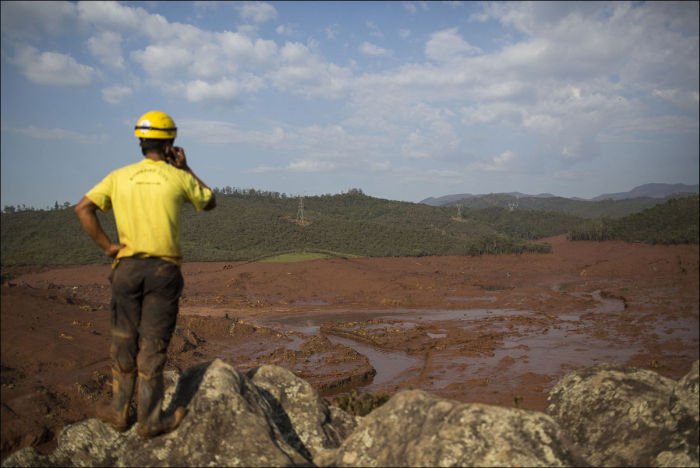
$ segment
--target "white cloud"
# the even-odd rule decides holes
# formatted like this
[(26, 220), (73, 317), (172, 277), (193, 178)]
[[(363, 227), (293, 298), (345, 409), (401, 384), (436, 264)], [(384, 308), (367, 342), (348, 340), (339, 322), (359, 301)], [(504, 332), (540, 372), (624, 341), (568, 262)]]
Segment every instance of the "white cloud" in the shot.
[(324, 32), (326, 36), (326, 38), (330, 40), (334, 40), (337, 36), (339, 33), (339, 25), (335, 24), (325, 27)]
[[(436, 63), (406, 64), (396, 69), (362, 75), (355, 78), (353, 89), (374, 99), (362, 99), (362, 105), (371, 110), (358, 115), (354, 122), (371, 121), (374, 128), (392, 128), (387, 122), (398, 122), (399, 118), (382, 111), (386, 107), (402, 113), (401, 101), (432, 103), (452, 101), (461, 109), (464, 124), (509, 125), (541, 140), (551, 153), (568, 162), (597, 157), (601, 141), (613, 138), (630, 138), (620, 128), (623, 122), (635, 122), (643, 112), (659, 112), (652, 108), (653, 100), (666, 100), (680, 106), (685, 101), (689, 108), (697, 108), (698, 82), (697, 4), (670, 4), (668, 11), (664, 11), (663, 5), (647, 3), (628, 8), (621, 4), (592, 3), (588, 5), (543, 2), (537, 3), (498, 4), (492, 7), (500, 21), (530, 35), (489, 54), (478, 50), (459, 36), (455, 28), (439, 31), (431, 36), (425, 47), (426, 55)], [(426, 130), (412, 132), (403, 151), (416, 157), (432, 153), (416, 144), (426, 139)], [(657, 124), (660, 132), (674, 132), (676, 128), (687, 128), (689, 122), (657, 120), (645, 122)], [(630, 93), (638, 97), (634, 99), (624, 98)]]
[(600, 77), (609, 78), (614, 72), (621, 82), (638, 84), (648, 91), (654, 88), (683, 88), (697, 85), (698, 27), (698, 2), (663, 3), (655, 2), (633, 6), (629, 3), (575, 2), (520, 2), (516, 3), (492, 3), (485, 7), (485, 17), (496, 19), (506, 25), (515, 27), (529, 35), (527, 39), (504, 50), (500, 55), (504, 67), (519, 66), (531, 79), (552, 78), (567, 80), (582, 80)]
[(426, 44), (425, 49), (425, 53), (427, 57), (433, 60), (441, 62), (463, 57), (465, 55), (470, 55), (482, 53), (481, 49), (471, 45), (460, 36), (456, 27), (432, 33), (430, 40)]
[(198, 18), (202, 18), (206, 16), (209, 12), (217, 10), (220, 3), (218, 1), (198, 0), (192, 3), (195, 11), (195, 13)]
[(415, 14), (417, 10), (417, 8), (415, 4), (411, 2), (403, 2), (402, 5), (404, 8), (412, 14)]
[(277, 165), (261, 164), (247, 171), (253, 173), (338, 172), (344, 171), (379, 172), (387, 170), (391, 165), (386, 159), (381, 159), (386, 152), (388, 144), (387, 138), (352, 132), (340, 125), (312, 125), (304, 127), (290, 128), (284, 131), (275, 129), (279, 137), (275, 139), (266, 134), (255, 142), (250, 141), (258, 146), (268, 148), (273, 146), (284, 150), (284, 154), (290, 158), (288, 162), (283, 162)]
[[(131, 57), (152, 77), (152, 84), (172, 93), (175, 88), (184, 93), (191, 99), (198, 100), (203, 96), (220, 95), (230, 99), (238, 93), (230, 82), (240, 82), (242, 74), (256, 76), (258, 82), (271, 83), (280, 89), (298, 94), (333, 97), (346, 88), (349, 71), (332, 63), (327, 63), (303, 44), (289, 41), (280, 49), (274, 41), (251, 37), (246, 33), (225, 31), (220, 33), (212, 33), (192, 27), (182, 28), (167, 24), (162, 27), (169, 31), (177, 29), (183, 33), (174, 38), (153, 41), (141, 50), (131, 51)], [(187, 77), (194, 83), (185, 89), (182, 84), (172, 84), (172, 76), (179, 76), (183, 83)], [(263, 87), (246, 88), (252, 92)]]
[(268, 3), (262, 2), (244, 2), (241, 4), (237, 4), (236, 7), (239, 11), (243, 19), (252, 21), (259, 24), (278, 18), (278, 13), (274, 6)]
[(99, 34), (88, 39), (88, 47), (91, 53), (103, 64), (116, 69), (123, 69), (125, 65), (123, 59), (121, 46), (122, 38), (120, 34), (109, 31), (104, 31)]
[(472, 167), (477, 170), (488, 172), (502, 172), (510, 170), (510, 167), (517, 157), (515, 152), (511, 150), (507, 150), (491, 158), (486, 162), (476, 162), (472, 164)]
[(523, 115), (525, 111), (520, 106), (507, 102), (491, 102), (468, 107), (463, 107), (460, 111), (463, 116), (463, 121), (465, 125), (480, 124), (498, 124), (505, 123), (519, 125), (522, 121)]
[(104, 88), (102, 91), (102, 96), (105, 101), (111, 104), (116, 104), (120, 102), (126, 98), (132, 95), (133, 91), (132, 88), (125, 86), (111, 86), (113, 87)]
[(36, 84), (63, 87), (86, 87), (90, 85), (96, 73), (94, 68), (79, 63), (71, 56), (55, 52), (38, 52), (34, 47), (26, 46), (18, 49), (13, 61), (20, 69), (24, 76)]
[(247, 67), (263, 66), (275, 58), (277, 47), (273, 40), (253, 39), (243, 34), (230, 32), (212, 33), (196, 30), (184, 37), (173, 41), (154, 42), (141, 50), (132, 51), (131, 55), (134, 60), (141, 65), (148, 74), (157, 79), (171, 80), (173, 75), (203, 78), (218, 78), (231, 75)]
[(550, 135), (563, 131), (561, 119), (549, 114), (532, 113), (523, 118), (523, 124), (524, 127), (539, 133)]
[(235, 63), (240, 63), (246, 65), (260, 65), (264, 66), (271, 63), (277, 57), (278, 48), (275, 42), (270, 40), (258, 39), (253, 40), (244, 34), (231, 32), (225, 32), (207, 40), (212, 40), (214, 44), (220, 44), (222, 57)]
[(192, 51), (182, 47), (178, 44), (170, 43), (172, 44), (154, 44), (147, 46), (144, 50), (132, 52), (132, 58), (144, 68), (144, 70), (152, 76), (166, 76), (174, 74), (186, 68), (193, 63), (194, 55)]
[(55, 36), (73, 30), (77, 27), (76, 14), (77, 7), (74, 3), (65, 1), (2, 1), (0, 5), (0, 22), (2, 34), (24, 39), (34, 39), (43, 33)]
[(308, 160), (298, 160), (290, 163), (287, 168), (289, 172), (324, 172), (331, 171), (336, 169), (336, 165), (332, 162), (328, 161)]
[(697, 109), (699, 99), (699, 95), (698, 91), (675, 89), (652, 89), (652, 95), (668, 102), (672, 103), (680, 108), (691, 109)]
[(84, 24), (106, 30), (122, 33), (130, 36), (137, 35), (146, 37), (154, 41), (163, 42), (174, 40), (188, 40), (199, 31), (196, 27), (186, 24), (168, 22), (162, 15), (151, 13), (140, 7), (132, 7), (128, 5), (116, 2), (100, 1), (82, 1), (77, 4), (79, 20)]
[(633, 115), (626, 119), (617, 119), (609, 125), (602, 134), (603, 141), (628, 141), (631, 136), (638, 135), (640, 140), (648, 140), (650, 135), (659, 134), (669, 134), (673, 135), (686, 134), (697, 134), (700, 128), (698, 119), (686, 116), (667, 115), (657, 116), (637, 116)]
[(408, 11), (412, 14), (416, 13), (419, 7), (424, 11), (428, 10), (428, 2), (424, 1), (418, 1), (414, 2), (404, 1), (406, 2), (402, 2), (402, 6)]
[(370, 31), (370, 35), (378, 38), (382, 39), (384, 38), (384, 34), (379, 27), (374, 22), (370, 21), (366, 21), (365, 24)]
[(299, 34), (298, 32), (298, 28), (296, 26), (288, 25), (278, 25), (275, 29), (275, 30), (278, 35), (289, 36), (295, 36)]
[(223, 78), (216, 81), (209, 81), (200, 79), (196, 79), (188, 81), (174, 81), (162, 83), (163, 91), (169, 95), (183, 97), (190, 102), (199, 102), (222, 103), (235, 101), (247, 93), (255, 93), (265, 86), (264, 81), (256, 76), (247, 74), (238, 76), (236, 79), (228, 78)]
[(298, 63), (305, 62), (312, 59), (312, 54), (310, 50), (303, 44), (296, 42), (287, 42), (280, 51), (282, 59), (289, 63)]
[(411, 109), (404, 110), (405, 116), (411, 120), (420, 119), (420, 125), (408, 135), (400, 151), (404, 157), (411, 159), (453, 160), (458, 158), (461, 145), (461, 140), (457, 134), (453, 121), (455, 114), (447, 109), (434, 109), (422, 104)]
[(77, 4), (78, 12), (80, 19), (85, 23), (119, 31), (127, 31), (140, 30), (144, 22), (144, 20), (152, 15), (142, 8), (126, 6), (116, 2), (96, 1), (82, 1)]
[(349, 88), (352, 81), (352, 75), (349, 69), (330, 63), (326, 63), (306, 46), (300, 43), (293, 43), (287, 42), (280, 50), (280, 64), (266, 76), (279, 89), (301, 95), (332, 98), (338, 97)]
[[(348, 152), (335, 149), (340, 141), (356, 154), (366, 150), (380, 157), (432, 160), (458, 160), (468, 131), (501, 129), (528, 138), (539, 151), (564, 162), (564, 166), (595, 157), (602, 142), (630, 141), (645, 131), (684, 135), (697, 131), (697, 118), (670, 114), (698, 109), (698, 2), (603, 3), (533, 2), (484, 4), (482, 11), (471, 20), (499, 22), (508, 34), (498, 48), (490, 35), (483, 38), (490, 50), (480, 50), (448, 23), (433, 30), (423, 45), (424, 57), (392, 67), (393, 60), (372, 63), (381, 71), (362, 71), (357, 64), (342, 66), (320, 52), (340, 43), (284, 42), (284, 36), (295, 32), (287, 22), (273, 27), (277, 42), (265, 38), (258, 24), (278, 18), (277, 10), (269, 3), (234, 4), (248, 24), (231, 31), (216, 32), (170, 21), (131, 3), (84, 2), (45, 5), (58, 16), (53, 19), (28, 3), (3, 2), (3, 35), (12, 28), (6, 17), (36, 22), (42, 33), (63, 31), (80, 21), (89, 37), (88, 48), (102, 64), (130, 67), (132, 58), (149, 78), (148, 85), (169, 95), (175, 93), (189, 102), (236, 102), (268, 88), (288, 95), (339, 100), (333, 112), (343, 131), (338, 131), (332, 121), (284, 131), (284, 139), (296, 158), (279, 164), (279, 169), (371, 167), (368, 161), (353, 162)], [(94, 81), (97, 71), (58, 51), (44, 54), (30, 47), (14, 60), (24, 75), (36, 83), (85, 86)], [(520, 149), (519, 158), (503, 153), (481, 160), (481, 170), (500, 171), (529, 157)], [(262, 146), (271, 133), (226, 129), (230, 138)], [(101, 91), (106, 102), (119, 102), (130, 95), (127, 86), (112, 86)], [(365, 40), (358, 52), (378, 58), (395, 52)], [(329, 40), (339, 37), (339, 24), (314, 31)], [(371, 35), (383, 37), (383, 31), (372, 21), (363, 24)], [(430, 7), (426, 3), (404, 3), (405, 8), (414, 13)], [(411, 37), (411, 30), (399, 29), (399, 38)], [(435, 8), (461, 13), (439, 3)], [(26, 11), (26, 18), (19, 18), (16, 11)]]
[(241, 90), (239, 86), (235, 81), (227, 79), (223, 79), (215, 83), (210, 83), (200, 80), (191, 81), (185, 85), (185, 96), (187, 100), (191, 102), (214, 101), (229, 101), (237, 97)]
[(213, 144), (250, 144), (264, 148), (279, 147), (287, 138), (284, 129), (276, 126), (269, 131), (264, 131), (244, 129), (237, 125), (229, 122), (192, 119), (183, 119), (179, 124), (179, 132), (184, 136), (196, 139), (203, 142)]
[(378, 57), (376, 56), (386, 56), (390, 54), (390, 51), (371, 43), (367, 42), (363, 42), (359, 48), (360, 52), (365, 55)]
[(502, 153), (494, 157), (493, 160), (494, 164), (499, 167), (503, 167), (510, 163), (516, 156), (514, 152), (510, 150), (507, 150)]

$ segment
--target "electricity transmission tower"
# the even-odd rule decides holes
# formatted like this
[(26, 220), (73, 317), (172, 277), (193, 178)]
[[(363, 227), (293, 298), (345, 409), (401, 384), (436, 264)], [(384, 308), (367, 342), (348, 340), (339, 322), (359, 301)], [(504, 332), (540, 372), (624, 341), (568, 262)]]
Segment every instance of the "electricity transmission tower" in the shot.
[(305, 225), (304, 214), (304, 208), (303, 197), (299, 196), (299, 202), (296, 220), (297, 224), (304, 225)]
[(519, 205), (517, 198), (514, 202), (509, 202), (508, 205), (509, 211), (514, 211)]

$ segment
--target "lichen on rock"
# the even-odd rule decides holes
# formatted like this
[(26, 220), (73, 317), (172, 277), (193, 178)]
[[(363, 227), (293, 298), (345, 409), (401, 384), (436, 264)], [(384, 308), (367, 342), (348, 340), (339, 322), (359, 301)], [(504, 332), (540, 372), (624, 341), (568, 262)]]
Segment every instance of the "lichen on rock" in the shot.
[(267, 365), (241, 373), (219, 359), (192, 367), (181, 375), (169, 375), (168, 412), (178, 406), (187, 406), (188, 413), (177, 431), (144, 441), (136, 433), (136, 425), (123, 434), (93, 418), (65, 427), (58, 437), (58, 448), (46, 457), (29, 447), (10, 455), (1, 466), (421, 466), (698, 466), (698, 361), (687, 375), (677, 382), (647, 370), (601, 365), (568, 373), (551, 391), (546, 413), (442, 399), (420, 390), (401, 391), (365, 417), (354, 417), (335, 406), (329, 406), (310, 384), (282, 367)]
[(698, 362), (696, 361), (690, 373), (677, 382), (648, 370), (622, 367), (603, 364), (569, 373), (557, 383), (550, 393), (546, 412), (553, 417), (572, 438), (573, 442), (590, 463), (599, 466), (698, 466)]

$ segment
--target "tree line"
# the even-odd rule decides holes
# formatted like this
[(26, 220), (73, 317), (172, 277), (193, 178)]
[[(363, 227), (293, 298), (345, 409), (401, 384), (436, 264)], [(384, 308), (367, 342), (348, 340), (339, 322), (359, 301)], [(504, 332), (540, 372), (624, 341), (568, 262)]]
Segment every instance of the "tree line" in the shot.
[[(381, 199), (368, 196), (356, 188), (340, 194), (304, 197), (304, 224), (297, 219), (299, 205), (298, 198), (274, 192), (228, 188), (217, 189), (217, 210), (197, 214), (188, 204), (183, 213), (182, 242), (185, 261), (226, 261), (249, 260), (283, 252), (313, 250), (360, 256), (476, 255), (532, 252), (545, 253), (552, 249), (547, 243), (530, 241), (565, 233), (573, 240), (599, 240), (614, 239), (659, 243), (698, 242), (698, 197), (670, 200), (665, 204), (619, 219), (587, 219), (565, 213), (492, 207), (481, 209), (429, 205)], [(63, 208), (53, 210), (25, 210), (2, 214), (2, 265), (104, 263), (109, 262), (83, 232), (73, 211)], [(113, 213), (98, 213), (101, 223), (112, 239), (117, 240)]]
[(621, 240), (631, 242), (640, 242), (656, 244), (699, 244), (699, 231), (698, 227), (700, 215), (698, 195), (690, 197), (671, 199), (664, 203), (620, 219), (615, 219), (603, 217), (582, 222), (569, 231), (568, 236), (569, 240), (593, 240), (597, 241), (612, 240)]

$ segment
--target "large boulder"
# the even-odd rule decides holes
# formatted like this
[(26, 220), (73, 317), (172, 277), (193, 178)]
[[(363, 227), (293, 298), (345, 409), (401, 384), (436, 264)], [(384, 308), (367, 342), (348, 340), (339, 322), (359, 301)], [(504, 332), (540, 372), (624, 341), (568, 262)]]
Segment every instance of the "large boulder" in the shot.
[[(314, 452), (339, 445), (339, 438), (345, 435), (354, 425), (354, 419), (337, 411), (331, 412), (325, 403), (307, 383), (285, 369), (274, 366), (263, 366), (252, 371), (247, 375), (239, 373), (220, 359), (191, 368), (179, 378), (176, 391), (167, 397), (171, 408), (186, 405), (188, 413), (178, 429), (166, 435), (145, 440), (136, 435), (136, 425), (121, 435), (98, 420), (91, 419), (68, 426), (58, 435), (58, 448), (51, 454), (44, 457), (31, 448), (20, 450), (6, 459), (2, 466), (272, 466), (311, 465)], [(342, 419), (338, 429), (333, 426), (333, 415)]]
[(474, 403), (463, 403), (434, 397), (420, 390), (411, 390), (398, 393), (382, 406), (363, 418), (357, 429), (335, 450), (325, 452), (315, 460), (319, 465), (330, 466), (580, 466), (584, 464), (568, 447), (561, 429), (552, 419), (543, 413)]
[(250, 371), (251, 381), (266, 399), (273, 410), (272, 416), (276, 426), (280, 429), (284, 437), (296, 450), (305, 455), (307, 459), (312, 459), (325, 449), (338, 447), (356, 426), (355, 418), (337, 408), (328, 406), (313, 387), (306, 381), (295, 377), (293, 373), (281, 367), (266, 365)]
[(550, 392), (546, 411), (567, 432), (582, 454), (591, 464), (598, 466), (698, 466), (699, 419), (698, 414), (698, 361), (696, 361), (689, 374), (677, 382), (648, 370), (618, 367), (605, 364), (572, 372), (563, 377)]
[(352, 466), (589, 466), (698, 466), (698, 361), (687, 375), (676, 382), (650, 371), (602, 365), (569, 373), (551, 390), (546, 413), (442, 399), (418, 390), (398, 392), (389, 401), (363, 418), (355, 418), (332, 406), (328, 406), (309, 383), (278, 366), (263, 366), (241, 374), (221, 360), (189, 368), (182, 376), (167, 374), (167, 380), (172, 382), (166, 396), (167, 407), (186, 406), (189, 412), (176, 432), (143, 441), (136, 433), (136, 425), (122, 435), (94, 418), (68, 426), (58, 436), (58, 448), (48, 456), (39, 455), (33, 448), (25, 448), (7, 457), (2, 466), (288, 466), (297, 465)]

